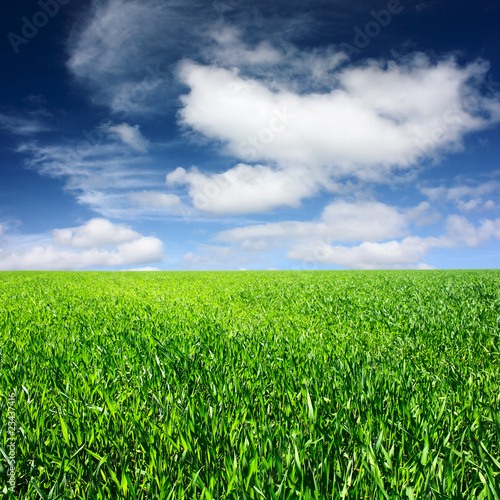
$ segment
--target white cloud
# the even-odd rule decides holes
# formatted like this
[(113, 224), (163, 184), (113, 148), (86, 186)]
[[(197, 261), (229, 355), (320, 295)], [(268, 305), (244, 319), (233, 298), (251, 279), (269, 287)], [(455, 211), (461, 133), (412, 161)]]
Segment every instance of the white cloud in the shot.
[(179, 197), (173, 194), (154, 191), (146, 191), (128, 193), (129, 199), (142, 207), (163, 208), (167, 209), (171, 208), (180, 207), (181, 201)]
[[(463, 139), (467, 133), (485, 128), (500, 120), (500, 104), (496, 99), (481, 96), (478, 87), (489, 67), (483, 62), (475, 62), (460, 67), (452, 57), (433, 62), (421, 53), (394, 61), (371, 61), (355, 65), (346, 64), (341, 53), (327, 52), (315, 55), (315, 65), (319, 67), (323, 61), (329, 71), (319, 79), (330, 88), (324, 91), (305, 91), (288, 82), (309, 64), (296, 49), (289, 58), (292, 67), (281, 75), (277, 70), (287, 54), (266, 43), (250, 49), (239, 40), (235, 30), (228, 29), (216, 36), (220, 46), (212, 55), (217, 64), (203, 65), (186, 60), (179, 67), (179, 79), (190, 87), (190, 92), (181, 97), (183, 107), (179, 113), (181, 124), (213, 140), (223, 142), (226, 152), (248, 162), (264, 163), (253, 166), (242, 163), (224, 173), (208, 173), (178, 169), (167, 177), (167, 182), (187, 184), (195, 207), (216, 214), (263, 212), (282, 206), (298, 207), (304, 198), (314, 196), (323, 189), (331, 190), (333, 182), (355, 177), (364, 181), (391, 182), (395, 171), (413, 168), (424, 158), (437, 159), (442, 152), (455, 151), (463, 147)], [(254, 77), (247, 67), (269, 65), (269, 77)], [(240, 71), (224, 62), (231, 52), (231, 44), (238, 56)]]
[(399, 236), (405, 233), (407, 229), (407, 216), (396, 208), (377, 202), (364, 201), (366, 202), (349, 203), (340, 201), (332, 203), (325, 208), (322, 218), (329, 230), (330, 235), (327, 241), (379, 241)]
[(25, 142), (18, 147), (17, 152), (28, 155), (27, 165), (42, 174), (52, 177), (61, 177), (67, 179), (67, 188), (73, 190), (91, 191), (95, 189), (117, 189), (149, 187), (158, 183), (158, 173), (151, 169), (145, 168), (145, 159), (130, 155), (127, 147), (118, 143), (110, 144), (103, 142), (101, 137), (94, 145), (88, 140), (83, 140), (74, 146), (52, 145), (40, 145), (36, 142)]
[[(67, 63), (68, 67), (76, 77), (93, 85), (100, 87), (107, 76), (112, 84), (113, 78), (118, 75), (125, 75), (131, 73), (131, 67), (140, 64), (140, 59), (147, 50), (145, 46), (150, 36), (158, 31), (165, 18), (165, 11), (158, 2), (144, 1), (140, 3), (128, 0), (112, 0), (103, 2), (93, 2), (87, 16), (75, 28), (69, 40), (69, 58)], [(112, 88), (109, 93), (116, 90)]]
[(120, 224), (114, 224), (109, 221), (101, 219), (92, 219), (82, 226), (54, 230), (51, 244), (41, 244), (28, 247), (8, 248), (0, 248), (0, 270), (64, 270), (108, 267), (116, 267), (145, 264), (162, 261), (164, 257), (163, 252), (163, 243), (157, 238), (144, 236)]
[(286, 171), (261, 165), (252, 166), (244, 164), (240, 164), (235, 167), (221, 174), (201, 174), (195, 167), (188, 171), (180, 167), (166, 176), (167, 185), (185, 184), (189, 186), (189, 193), (195, 208), (217, 215), (230, 214), (240, 214), (256, 212), (265, 212), (281, 206), (299, 207), (302, 198), (313, 195), (318, 189), (318, 181), (310, 172), (309, 174), (302, 169), (290, 169)]
[(481, 183), (474, 183), (470, 181), (466, 183), (457, 184), (450, 187), (445, 186), (431, 187), (423, 187), (419, 190), (426, 195), (430, 200), (439, 202), (446, 201), (453, 203), (462, 212), (468, 212), (480, 210), (491, 210), (497, 208), (498, 193), (500, 192), (500, 182), (492, 180)]
[[(182, 123), (211, 138), (224, 141), (230, 152), (247, 161), (272, 161), (283, 165), (334, 166), (337, 173), (359, 173), (367, 168), (376, 169), (378, 165), (410, 166), (418, 155), (430, 156), (441, 150), (460, 147), (463, 136), (468, 132), (481, 129), (500, 119), (500, 106), (497, 101), (479, 96), (471, 81), (484, 78), (488, 67), (480, 62), (461, 67), (452, 58), (432, 64), (424, 55), (418, 54), (412, 58), (399, 61), (371, 61), (362, 66), (348, 66), (338, 71), (337, 84), (330, 92), (299, 94), (282, 87), (275, 91), (260, 80), (241, 77), (237, 71), (185, 61), (180, 68), (179, 76), (192, 90), (182, 98), (184, 106), (180, 113)], [(488, 113), (488, 118), (479, 113)]]
[(108, 218), (124, 219), (129, 218), (134, 215), (134, 211), (131, 207), (130, 198), (129, 200), (128, 194), (119, 192), (118, 193), (101, 190), (86, 190), (76, 196), (77, 202), (87, 206), (92, 210), (102, 216)]
[(57, 229), (53, 230), (53, 240), (56, 245), (77, 247), (84, 248), (101, 248), (111, 246), (122, 243), (127, 243), (142, 239), (141, 235), (122, 224), (113, 224), (108, 220), (100, 218), (93, 218), (84, 225), (72, 228)]
[(464, 217), (456, 215), (453, 215), (447, 218), (447, 238), (450, 243), (458, 246), (477, 247), (483, 245), (492, 238), (500, 240), (500, 218), (494, 220), (488, 219), (480, 220), (480, 224), (477, 228)]
[[(408, 232), (408, 221), (415, 219), (415, 208), (405, 211), (378, 202), (368, 201), (349, 202), (337, 201), (328, 205), (324, 210), (318, 222), (285, 221), (260, 225), (242, 227), (224, 231), (218, 234), (217, 239), (224, 242), (244, 245), (248, 248), (252, 246), (256, 248), (264, 243), (280, 241), (315, 240), (320, 239), (328, 243), (335, 241), (353, 242), (364, 241), (380, 241), (401, 236)], [(425, 216), (425, 212), (421, 212), (420, 216)]]
[(392, 269), (405, 268), (417, 265), (431, 247), (433, 240), (415, 237), (408, 237), (400, 241), (393, 241), (382, 243), (365, 242), (356, 247), (334, 246), (322, 243), (298, 245), (291, 249), (287, 255), (290, 259), (319, 264), (334, 264), (351, 269)]
[(107, 130), (113, 135), (117, 136), (124, 144), (126, 144), (135, 150), (141, 152), (147, 152), (148, 142), (141, 134), (139, 126), (137, 125), (132, 126), (126, 123), (122, 123), (118, 125), (109, 126)]
[(333, 246), (321, 241), (294, 245), (287, 254), (290, 259), (307, 263), (326, 265), (334, 264), (351, 269), (373, 269), (428, 268), (427, 264), (420, 261), (432, 248), (450, 248), (477, 247), (485, 244), (493, 238), (500, 240), (500, 219), (492, 220), (484, 220), (476, 227), (463, 217), (454, 215), (447, 218), (446, 225), (447, 230), (445, 235), (440, 237), (428, 237), (424, 238), (412, 236), (407, 237), (400, 241), (391, 241), (382, 243), (364, 242), (355, 247)]
[(209, 46), (206, 51), (210, 58), (220, 64), (231, 67), (244, 65), (255, 66), (266, 66), (280, 64), (283, 60), (284, 54), (271, 45), (268, 41), (261, 41), (255, 48), (251, 49), (240, 40), (241, 32), (234, 27), (227, 26), (211, 31), (210, 35), (217, 44), (214, 46)]
[[(433, 248), (448, 248), (477, 247), (485, 244), (493, 238), (500, 240), (500, 219), (484, 219), (476, 226), (463, 217), (455, 215), (447, 217), (445, 224), (446, 233), (438, 237), (419, 237), (411, 235), (411, 226), (419, 226), (436, 221), (437, 214), (432, 212), (429, 203), (423, 202), (416, 206), (403, 209), (368, 200), (336, 201), (326, 206), (318, 221), (285, 221), (240, 227), (220, 232), (215, 236), (215, 240), (231, 246), (219, 248), (231, 249), (260, 256), (275, 252), (287, 251), (287, 257), (292, 260), (315, 265), (335, 265), (355, 269), (426, 268), (427, 264), (420, 261)], [(359, 244), (352, 246), (334, 244), (341, 242)]]
[(131, 264), (144, 264), (152, 262), (157, 262), (163, 260), (163, 244), (158, 238), (152, 237), (141, 237), (140, 239), (118, 245), (117, 249), (119, 254), (120, 259), (124, 263), (118, 265)]

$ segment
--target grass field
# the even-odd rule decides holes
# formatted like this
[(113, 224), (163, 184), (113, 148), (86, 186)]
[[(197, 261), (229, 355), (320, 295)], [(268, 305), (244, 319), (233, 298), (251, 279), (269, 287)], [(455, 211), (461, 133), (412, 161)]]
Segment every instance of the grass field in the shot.
[[(93, 273), (5, 272), (0, 274), (1, 451), (0, 486), (4, 498), (257, 499), (407, 499), (500, 499), (500, 271), (400, 271), (396, 272), (307, 272)], [(8, 460), (15, 450), (15, 494), (10, 491)]]

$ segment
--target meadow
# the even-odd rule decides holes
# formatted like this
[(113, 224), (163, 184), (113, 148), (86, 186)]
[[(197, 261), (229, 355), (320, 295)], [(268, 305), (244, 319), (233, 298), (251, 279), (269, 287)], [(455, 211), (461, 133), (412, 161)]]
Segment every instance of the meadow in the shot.
[[(3, 498), (50, 499), (434, 499), (500, 499), (500, 271), (488, 271), (294, 272), (5, 272), (0, 274), (0, 490)], [(9, 483), (9, 464), (15, 465), (15, 486)]]

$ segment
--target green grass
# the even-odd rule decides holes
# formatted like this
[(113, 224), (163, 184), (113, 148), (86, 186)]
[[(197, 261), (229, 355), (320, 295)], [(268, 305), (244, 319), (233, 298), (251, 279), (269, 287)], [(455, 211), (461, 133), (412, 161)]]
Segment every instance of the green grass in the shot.
[[(2, 351), (0, 389), (0, 490), (5, 498), (254, 499), (500, 499), (500, 271), (422, 271), (412, 272), (61, 273), (33, 272), (0, 273), (0, 347)], [(7, 491), (8, 395), (14, 392), (16, 423), (16, 493)]]

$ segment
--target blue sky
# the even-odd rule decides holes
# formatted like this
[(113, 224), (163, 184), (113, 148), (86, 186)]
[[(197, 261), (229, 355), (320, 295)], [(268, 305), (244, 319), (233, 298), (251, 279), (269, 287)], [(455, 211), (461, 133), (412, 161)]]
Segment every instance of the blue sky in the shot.
[(0, 12), (2, 77), (0, 81), (0, 270), (35, 269), (158, 269), (163, 270), (499, 268), (500, 257), (500, 6), (495, 0), (472, 1), (392, 0), (374, 1), (320, 0), (304, 1), (196, 0), (44, 0), (1, 3)]

